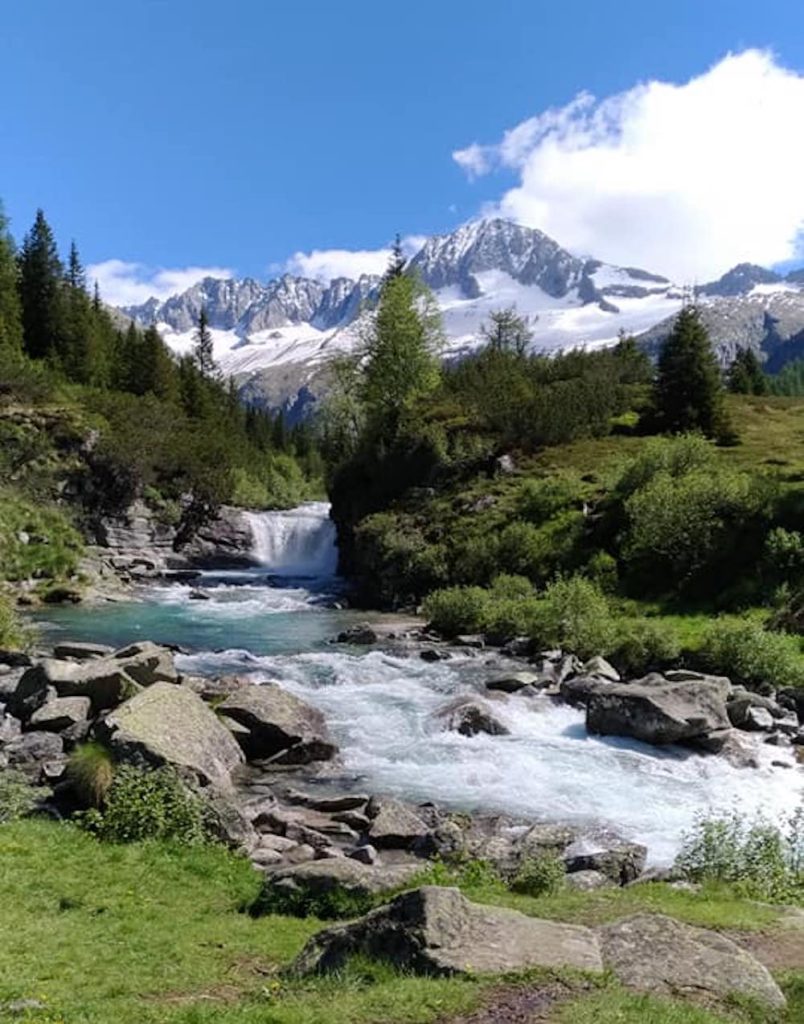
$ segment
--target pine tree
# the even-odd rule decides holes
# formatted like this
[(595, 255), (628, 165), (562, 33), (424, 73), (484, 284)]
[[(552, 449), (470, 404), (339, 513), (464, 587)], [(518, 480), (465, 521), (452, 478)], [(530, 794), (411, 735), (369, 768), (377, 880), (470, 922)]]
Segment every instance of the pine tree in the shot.
[(514, 307), (504, 309), (494, 310), (489, 313), (489, 322), (481, 325), (481, 335), (489, 346), (494, 350), (512, 352), (519, 356), (525, 355), (529, 344), (532, 339), (532, 334), (525, 319), (517, 314)]
[(70, 379), (86, 384), (102, 385), (108, 381), (108, 369), (103, 334), (87, 292), (85, 275), (75, 242), (72, 241), (64, 284), (65, 295), (62, 305), (62, 324), (51, 353)]
[(8, 230), (8, 221), (0, 204), (0, 354), (18, 355), (22, 350), (22, 321), (18, 287), (18, 274), (13, 240)]
[(19, 259), (20, 287), (24, 346), (30, 357), (41, 358), (49, 355), (59, 346), (59, 336), (62, 325), (62, 268), (53, 234), (42, 212), (39, 208), (32, 229), (25, 237)]
[(727, 375), (728, 390), (734, 393), (756, 395), (763, 395), (768, 393), (768, 381), (757, 356), (752, 349), (739, 347)]
[(144, 394), (149, 392), (166, 401), (175, 401), (178, 397), (178, 387), (176, 367), (168, 349), (155, 326), (151, 325), (145, 330), (140, 343), (141, 349), (141, 385)]
[(441, 373), (436, 353), (441, 341), (440, 317), (431, 297), (413, 277), (401, 274), (385, 279), (371, 329), (365, 341), (366, 357), (363, 379), (363, 397), (370, 421), (380, 437), (390, 441), (396, 433), (403, 415), (419, 397), (433, 391), (438, 385)]
[(392, 248), (388, 266), (383, 279), (387, 281), (400, 276), (404, 273), (407, 261), (404, 255), (401, 237), (397, 232)]
[(213, 340), (209, 325), (208, 316), (205, 307), (202, 307), (199, 315), (194, 344), (194, 355), (196, 363), (202, 375), (207, 378), (212, 379), (217, 377), (218, 373), (213, 354)]
[(660, 427), (667, 432), (700, 431), (711, 438), (718, 435), (725, 427), (721, 374), (710, 343), (708, 333), (695, 306), (687, 304), (677, 317), (673, 330), (663, 346), (658, 363), (658, 372), (654, 387), (654, 405)]

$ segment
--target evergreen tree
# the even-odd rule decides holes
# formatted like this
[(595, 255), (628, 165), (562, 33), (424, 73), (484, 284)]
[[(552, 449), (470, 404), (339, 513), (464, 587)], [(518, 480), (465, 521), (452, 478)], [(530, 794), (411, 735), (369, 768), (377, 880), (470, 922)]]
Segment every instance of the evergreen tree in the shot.
[(194, 344), (194, 355), (196, 363), (202, 375), (210, 380), (217, 377), (218, 373), (213, 354), (213, 340), (205, 307), (202, 307), (199, 315)]
[(489, 313), (489, 321), (481, 326), (481, 334), (486, 343), (495, 350), (512, 352), (519, 356), (525, 355), (529, 344), (532, 339), (532, 334), (525, 319), (517, 314), (514, 307), (504, 309), (494, 310)]
[(404, 272), (407, 262), (404, 254), (400, 235), (397, 232), (392, 248), (388, 267), (384, 276), (385, 281), (401, 276)]
[(700, 431), (710, 437), (718, 435), (725, 428), (721, 374), (711, 347), (707, 331), (695, 306), (687, 305), (678, 316), (673, 329), (662, 349), (659, 359), (657, 376), (654, 387), (654, 405), (661, 429), (668, 432)]
[(59, 335), (62, 322), (62, 268), (53, 234), (42, 212), (39, 208), (32, 229), (25, 237), (19, 259), (20, 287), (24, 346), (30, 356), (40, 359), (49, 355), (59, 346)]
[(105, 336), (86, 289), (85, 275), (75, 242), (72, 242), (64, 285), (65, 293), (62, 305), (62, 322), (52, 352), (69, 378), (84, 384), (102, 385), (108, 382), (107, 353), (105, 349)]
[(178, 397), (178, 388), (176, 367), (168, 349), (155, 326), (151, 325), (144, 331), (140, 344), (142, 384), (143, 393), (149, 392), (166, 401), (175, 401)]
[(363, 376), (363, 398), (371, 425), (381, 439), (392, 440), (398, 430), (403, 414), (422, 396), (434, 390), (439, 384), (440, 368), (436, 354), (441, 342), (440, 316), (431, 297), (416, 280), (404, 273), (385, 279), (372, 325), (366, 340), (366, 358)]
[(18, 276), (14, 242), (8, 230), (8, 222), (0, 204), (0, 354), (19, 354), (22, 349), (22, 321), (18, 287)]
[(768, 393), (768, 381), (757, 356), (752, 349), (739, 347), (728, 371), (727, 378), (728, 389), (733, 393), (755, 395), (763, 395)]

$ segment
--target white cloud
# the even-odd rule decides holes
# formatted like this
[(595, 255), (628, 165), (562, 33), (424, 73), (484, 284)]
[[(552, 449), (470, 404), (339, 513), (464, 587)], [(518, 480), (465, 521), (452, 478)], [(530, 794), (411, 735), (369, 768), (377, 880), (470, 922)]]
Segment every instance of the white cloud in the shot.
[(797, 255), (797, 236), (804, 223), (804, 131), (804, 76), (782, 67), (769, 51), (749, 50), (726, 57), (706, 72), (682, 85), (651, 81), (601, 101), (583, 92), (564, 108), (550, 109), (515, 126), (494, 146), (473, 144), (452, 154), (455, 160), (472, 178), (500, 167), (515, 170), (520, 182), (487, 210), (543, 230), (567, 248), (613, 262), (641, 266), (686, 282), (710, 280), (741, 260), (770, 265)]
[[(327, 283), (335, 278), (342, 277), (356, 279), (363, 275), (382, 275), (387, 268), (391, 255), (391, 247), (372, 250), (348, 250), (344, 249), (314, 250), (308, 253), (297, 251), (286, 263), (284, 269), (289, 273), (322, 281)], [(409, 258), (419, 250), (426, 240), (426, 236), (411, 235), (402, 239), (402, 245), (405, 255)]]
[(87, 267), (87, 280), (91, 283), (97, 281), (103, 300), (112, 306), (125, 306), (139, 304), (152, 297), (162, 300), (186, 290), (205, 277), (228, 278), (233, 276), (231, 269), (218, 267), (152, 268), (140, 263), (111, 259)]

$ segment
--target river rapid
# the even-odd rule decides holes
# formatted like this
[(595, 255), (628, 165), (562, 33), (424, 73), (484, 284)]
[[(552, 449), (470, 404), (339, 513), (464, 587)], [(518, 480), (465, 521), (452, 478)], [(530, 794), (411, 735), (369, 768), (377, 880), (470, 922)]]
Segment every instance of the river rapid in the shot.
[(322, 710), (341, 749), (341, 760), (328, 772), (337, 774), (341, 785), (417, 801), (431, 801), (461, 811), (501, 811), (524, 819), (609, 826), (649, 846), (649, 865), (670, 864), (684, 833), (699, 815), (735, 809), (750, 816), (760, 812), (777, 821), (793, 812), (804, 794), (801, 771), (772, 765), (772, 760), (793, 764), (788, 752), (758, 744), (761, 767), (738, 769), (717, 756), (703, 756), (678, 748), (656, 748), (632, 740), (587, 736), (582, 711), (544, 699), (507, 698), (493, 709), (511, 735), (467, 737), (444, 731), (433, 713), (453, 698), (481, 692), (487, 680), (514, 666), (493, 653), (467, 651), (443, 662), (424, 663), (416, 650), (356, 648), (330, 642), (342, 630), (367, 616), (337, 609), (336, 541), (326, 503), (310, 503), (296, 510), (251, 515), (259, 568), (250, 571), (206, 573), (191, 585), (149, 586), (136, 601), (53, 609), (39, 618), (44, 640), (88, 640), (117, 646), (145, 638), (182, 647), (177, 663), (183, 671), (203, 676), (235, 672), (258, 681), (273, 680)]

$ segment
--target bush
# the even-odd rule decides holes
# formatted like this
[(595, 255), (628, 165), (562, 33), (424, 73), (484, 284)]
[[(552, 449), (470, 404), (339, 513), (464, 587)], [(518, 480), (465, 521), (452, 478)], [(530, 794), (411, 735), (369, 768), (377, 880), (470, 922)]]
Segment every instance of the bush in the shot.
[(451, 587), (435, 591), (426, 598), (423, 605), (423, 613), (433, 628), (447, 637), (453, 637), (462, 633), (470, 633), (479, 632), (485, 627), (488, 617), (490, 599), (489, 592), (479, 587)]
[(171, 840), (184, 845), (194, 845), (207, 840), (204, 805), (200, 797), (190, 791), (172, 768), (166, 767), (150, 770), (145, 770), (129, 765), (121, 765), (116, 769), (112, 783), (107, 793), (103, 810), (92, 809), (79, 816), (80, 824), (103, 841), (118, 843), (136, 842), (146, 840)]
[(49, 791), (33, 788), (23, 773), (10, 769), (0, 770), (0, 824), (8, 823), (30, 815), (36, 808), (43, 795)]
[(104, 804), (114, 778), (114, 767), (111, 755), (107, 749), (100, 744), (92, 742), (76, 747), (70, 756), (67, 767), (67, 778), (76, 796), (84, 807), (99, 808)]
[(539, 525), (545, 522), (561, 511), (571, 506), (581, 504), (585, 487), (577, 474), (561, 473), (543, 478), (526, 480), (521, 484), (516, 501), (516, 510), (520, 517), (534, 524)]
[(699, 819), (691, 831), (685, 834), (676, 864), (689, 879), (698, 882), (716, 882), (732, 884), (743, 895), (750, 898), (783, 902), (800, 900), (804, 895), (804, 804), (789, 819), (783, 828), (778, 828), (760, 816), (750, 822), (735, 811), (731, 814)]
[(624, 619), (617, 621), (617, 637), (611, 652), (611, 659), (623, 675), (642, 676), (653, 670), (660, 670), (675, 663), (681, 654), (681, 643), (677, 633), (671, 625), (663, 621), (642, 618)]
[(766, 540), (765, 549), (766, 560), (772, 572), (783, 579), (798, 580), (804, 573), (804, 534), (798, 531), (791, 531), (778, 527), (770, 531)]
[(535, 593), (533, 585), (527, 577), (507, 574), (499, 574), (492, 579), (491, 590), (494, 599), (502, 599), (515, 600), (533, 598)]
[(618, 581), (618, 567), (616, 559), (606, 551), (599, 549), (590, 559), (584, 572), (604, 593), (612, 593), (617, 589)]
[(547, 587), (542, 598), (536, 603), (531, 635), (538, 645), (550, 648), (558, 648), (583, 658), (608, 654), (615, 639), (615, 626), (606, 597), (592, 581), (580, 576), (556, 580)]
[(695, 470), (704, 470), (712, 467), (715, 461), (715, 454), (711, 443), (699, 434), (684, 434), (677, 437), (652, 439), (647, 442), (640, 453), (625, 469), (617, 485), (617, 492), (624, 498), (644, 488), (659, 474), (665, 474), (674, 479), (681, 477)]
[(349, 891), (337, 884), (325, 890), (318, 892), (272, 884), (268, 881), (248, 909), (251, 916), (280, 915), (304, 918), (311, 917), (322, 919), (349, 919), (364, 915), (388, 899), (388, 893), (376, 894)]
[(18, 649), (26, 646), (30, 639), (30, 633), (23, 625), (10, 602), (6, 597), (0, 594), (0, 647), (10, 649)]
[(535, 897), (555, 894), (564, 886), (565, 870), (564, 864), (556, 854), (542, 853), (534, 857), (526, 859), (520, 867), (510, 886), (511, 890), (519, 894)]
[(699, 654), (705, 668), (728, 676), (732, 681), (751, 686), (769, 684), (775, 687), (790, 686), (804, 686), (804, 657), (795, 638), (767, 631), (753, 619), (716, 620), (705, 633)]

